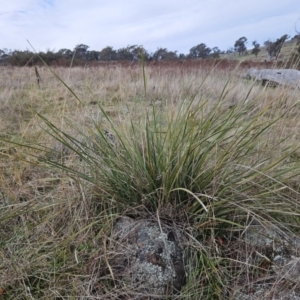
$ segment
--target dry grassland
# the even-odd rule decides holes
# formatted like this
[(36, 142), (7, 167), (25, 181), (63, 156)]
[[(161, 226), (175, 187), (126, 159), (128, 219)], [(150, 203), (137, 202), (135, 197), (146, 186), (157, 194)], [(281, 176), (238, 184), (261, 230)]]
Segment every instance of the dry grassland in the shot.
[[(271, 276), (270, 264), (251, 266), (247, 263), (248, 255), (237, 235), (238, 229), (247, 227), (249, 219), (254, 219), (264, 225), (282, 227), (291, 235), (299, 232), (300, 115), (299, 90), (279, 88), (273, 89), (240, 79), (241, 69), (233, 69), (177, 65), (145, 66), (145, 78), (141, 65), (123, 66), (118, 65), (89, 68), (56, 68), (52, 71), (46, 67), (38, 68), (42, 82), (37, 86), (34, 68), (0, 68), (0, 299), (144, 299), (140, 296), (133, 297), (130, 288), (112, 274), (109, 264), (114, 255), (106, 250), (114, 221), (120, 215), (154, 219), (158, 209), (162, 219), (170, 220), (190, 237), (184, 246), (188, 283), (174, 299), (235, 299), (238, 290), (256, 280)], [(173, 124), (167, 142), (171, 144), (181, 133), (179, 126), (188, 125), (195, 129), (187, 133), (194, 136), (196, 131), (206, 134), (216, 124), (221, 124), (214, 133), (207, 136), (199, 147), (199, 156), (210, 142), (215, 146), (206, 152), (205, 168), (210, 169), (215, 163), (218, 167), (198, 195), (211, 212), (207, 218), (201, 207), (178, 200), (169, 206), (166, 200), (152, 200), (151, 205), (138, 200), (122, 202), (99, 174), (93, 177), (93, 169), (80, 154), (68, 149), (69, 141), (58, 142), (60, 131), (53, 133), (55, 127), (83, 143), (92, 142), (94, 133), (109, 130), (126, 144), (132, 143), (133, 157), (136, 149), (132, 138), (143, 137), (148, 116), (153, 121), (153, 111), (159, 115), (159, 127), (168, 128), (168, 124)], [(144, 189), (143, 173), (139, 171), (141, 182), (134, 187), (137, 195), (150, 191)], [(205, 202), (207, 198), (226, 202), (219, 205)], [(196, 193), (194, 186), (190, 188), (187, 182), (186, 186), (172, 186), (172, 188), (189, 188)], [(238, 126), (229, 124), (237, 115)], [(139, 148), (148, 147), (141, 138)], [(140, 178), (132, 169), (133, 178)], [(186, 205), (178, 210), (180, 201)], [(188, 181), (189, 173), (182, 182)], [(182, 120), (178, 113), (182, 109)]]

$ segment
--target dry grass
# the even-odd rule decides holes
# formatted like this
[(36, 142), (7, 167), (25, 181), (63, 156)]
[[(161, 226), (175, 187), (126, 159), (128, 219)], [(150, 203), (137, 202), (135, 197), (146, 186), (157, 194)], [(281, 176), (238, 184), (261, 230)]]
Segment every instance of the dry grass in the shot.
[[(145, 68), (147, 84), (145, 89), (141, 66), (122, 66), (94, 68), (58, 68), (53, 71), (72, 90), (73, 95), (48, 68), (38, 68), (41, 78), (40, 87), (37, 86), (34, 68), (1, 68), (0, 97), (0, 299), (133, 299), (129, 289), (120, 282), (116, 283), (107, 264), (113, 254), (105, 251), (114, 221), (119, 214), (128, 214), (140, 217), (156, 217), (140, 207), (122, 207), (107, 196), (106, 200), (94, 184), (62, 170), (39, 163), (39, 159), (49, 155), (38, 149), (48, 148), (50, 153), (56, 146), (58, 140), (48, 133), (52, 132), (38, 113), (63, 131), (79, 139), (88, 136), (98, 128), (116, 131), (128, 138), (131, 124), (140, 124), (153, 107), (168, 119), (175, 115), (182, 102), (192, 103), (190, 110), (196, 109), (205, 102), (204, 115), (215, 109), (221, 118), (232, 110), (243, 111), (246, 125), (253, 116), (255, 123), (249, 134), (256, 136), (260, 124), (267, 124), (267, 129), (255, 140), (256, 153), (250, 155), (245, 147), (245, 162), (249, 169), (256, 168), (266, 158), (270, 158), (275, 166), (264, 170), (266, 176), (280, 180), (281, 186), (267, 197), (278, 197), (273, 208), (266, 196), (265, 202), (257, 202), (248, 213), (278, 226), (278, 221), (294, 232), (298, 232), (299, 218), (299, 150), (300, 126), (299, 91), (281, 88), (269, 89), (242, 80), (237, 76), (240, 70), (203, 69), (194, 67), (150, 66)], [(186, 245), (187, 273), (189, 282), (178, 299), (200, 299), (196, 289), (203, 288), (203, 295), (210, 295), (211, 299), (230, 299), (235, 287), (242, 283), (245, 275), (251, 268), (244, 263), (248, 256), (243, 242), (238, 243), (239, 238), (233, 231), (231, 237), (222, 235), (217, 219), (211, 216), (208, 223), (202, 222), (200, 217), (195, 224), (187, 218), (177, 225), (185, 230), (191, 238)], [(91, 171), (75, 156), (64, 162), (61, 155), (57, 159), (71, 168), (78, 168), (87, 175)], [(249, 189), (234, 195), (242, 202), (251, 198)], [(165, 217), (173, 215), (175, 221), (183, 216), (171, 207)], [(230, 211), (230, 218), (237, 221), (239, 217)], [(266, 216), (268, 211), (274, 211), (272, 218)], [(201, 266), (203, 270), (200, 275), (195, 266)], [(268, 272), (268, 268), (261, 267), (262, 273)], [(200, 121), (200, 116), (195, 116), (195, 122)], [(226, 219), (226, 213), (219, 214)], [(199, 231), (203, 234), (199, 241)], [(117, 283), (118, 291), (113, 287)], [(247, 130), (241, 125), (240, 130)], [(224, 290), (229, 291), (225, 297)], [(289, 171), (284, 171), (288, 165)]]

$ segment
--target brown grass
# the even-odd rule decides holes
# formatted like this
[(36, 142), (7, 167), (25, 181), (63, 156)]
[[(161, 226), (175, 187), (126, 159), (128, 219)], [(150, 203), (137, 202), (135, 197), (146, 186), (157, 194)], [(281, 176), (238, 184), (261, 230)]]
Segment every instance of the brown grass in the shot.
[[(157, 63), (146, 66), (147, 87), (145, 94), (141, 65), (107, 65), (90, 68), (54, 68), (55, 73), (72, 89), (81, 102), (45, 67), (37, 68), (42, 80), (39, 88), (36, 83), (36, 76), (33, 68), (1, 68), (0, 96), (0, 197), (1, 240), (0, 245), (0, 299), (94, 299), (127, 299), (131, 298), (126, 286), (116, 291), (113, 287), (114, 283), (107, 264), (107, 254), (102, 246), (107, 243), (117, 211), (113, 204), (101, 203), (93, 186), (56, 169), (46, 168), (40, 165), (31, 155), (45, 155), (34, 148), (25, 150), (18, 143), (28, 143), (48, 147), (50, 152), (55, 146), (56, 140), (45, 133), (46, 127), (42, 119), (37, 116), (37, 111), (64, 131), (80, 138), (78, 132), (88, 133), (94, 130), (95, 123), (103, 129), (110, 129), (111, 125), (104, 116), (99, 104), (116, 126), (125, 132), (131, 121), (136, 122), (144, 118), (144, 112), (155, 107), (169, 115), (174, 114), (182, 101), (195, 99), (194, 106), (201, 101), (208, 101), (208, 109), (215, 106), (221, 96), (225, 99), (219, 109), (225, 112), (239, 105), (246, 99), (246, 103), (250, 104), (251, 110), (245, 112), (245, 117), (260, 112), (261, 122), (271, 122), (279, 117), (276, 124), (270, 128), (260, 146), (263, 155), (272, 153), (272, 157), (280, 157), (287, 147), (297, 147), (300, 136), (299, 91), (284, 88), (270, 89), (244, 81), (239, 76), (243, 69), (234, 63), (224, 61), (218, 62), (195, 62), (188, 61), (177, 63)], [(299, 192), (299, 176), (286, 179), (286, 184)], [(286, 162), (299, 162), (298, 152), (294, 152), (292, 156), (286, 158)], [(224, 242), (219, 240), (219, 244), (211, 245), (218, 257), (218, 248), (222, 248)], [(79, 163), (75, 157), (65, 163), (70, 165)], [(190, 278), (194, 270), (190, 265), (188, 269)], [(192, 235), (196, 229), (190, 227), (189, 231)], [(197, 299), (197, 296), (191, 296), (186, 299)], [(241, 260), (245, 259), (245, 255), (239, 254)], [(233, 260), (237, 257), (232, 249)], [(256, 161), (257, 157), (251, 157), (251, 161)], [(278, 144), (285, 137), (285, 143)], [(234, 284), (238, 284), (237, 280), (232, 279)], [(189, 293), (189, 285), (185, 293)], [(7, 140), (15, 142), (11, 144)]]

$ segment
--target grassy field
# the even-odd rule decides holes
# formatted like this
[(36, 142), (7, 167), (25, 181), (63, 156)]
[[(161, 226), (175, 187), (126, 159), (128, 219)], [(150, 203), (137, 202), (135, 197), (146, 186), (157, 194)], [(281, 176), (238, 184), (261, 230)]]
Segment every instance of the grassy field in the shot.
[[(240, 79), (240, 69), (231, 70), (214, 66), (160, 64), (153, 66), (132, 65), (128, 66), (113, 65), (94, 68), (38, 68), (42, 82), (37, 86), (34, 68), (0, 68), (0, 99), (0, 299), (144, 299), (134, 295), (134, 291), (110, 268), (115, 254), (108, 248), (114, 222), (119, 216), (126, 215), (136, 219), (159, 219), (180, 230), (185, 237), (183, 245), (187, 282), (179, 295), (173, 295), (171, 299), (237, 299), (238, 292), (257, 281), (278, 285), (272, 270), (272, 256), (250, 246), (241, 238), (252, 223), (283, 232), (292, 237), (299, 235), (300, 215), (300, 148), (300, 113), (299, 90), (279, 88), (271, 89)], [(115, 136), (116, 141), (113, 145), (103, 133), (106, 129)], [(259, 255), (265, 256), (263, 262), (249, 259)]]

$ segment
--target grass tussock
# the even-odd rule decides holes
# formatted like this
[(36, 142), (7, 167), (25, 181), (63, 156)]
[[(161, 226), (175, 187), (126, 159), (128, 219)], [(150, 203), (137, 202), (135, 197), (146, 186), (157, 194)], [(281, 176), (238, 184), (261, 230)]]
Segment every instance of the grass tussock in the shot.
[(0, 160), (0, 298), (7, 299), (143, 299), (144, 295), (138, 294), (116, 274), (111, 266), (115, 255), (109, 248), (113, 225), (118, 217), (127, 215), (135, 219), (152, 219), (172, 226), (182, 233), (187, 282), (175, 299), (238, 299), (241, 290), (250, 292), (253, 282), (268, 282), (275, 286), (279, 282), (267, 280), (274, 277), (272, 255), (264, 249), (249, 244), (245, 238), (254, 224), (294, 239), (299, 233), (299, 125), (298, 91), (287, 89), (267, 89), (241, 80), (237, 75), (239, 71), (229, 72), (216, 68), (208, 71), (180, 66), (171, 67), (115, 67), (56, 69), (55, 74), (45, 67), (38, 70), (42, 80), (37, 87), (34, 69), (2, 69), (1, 121)]

